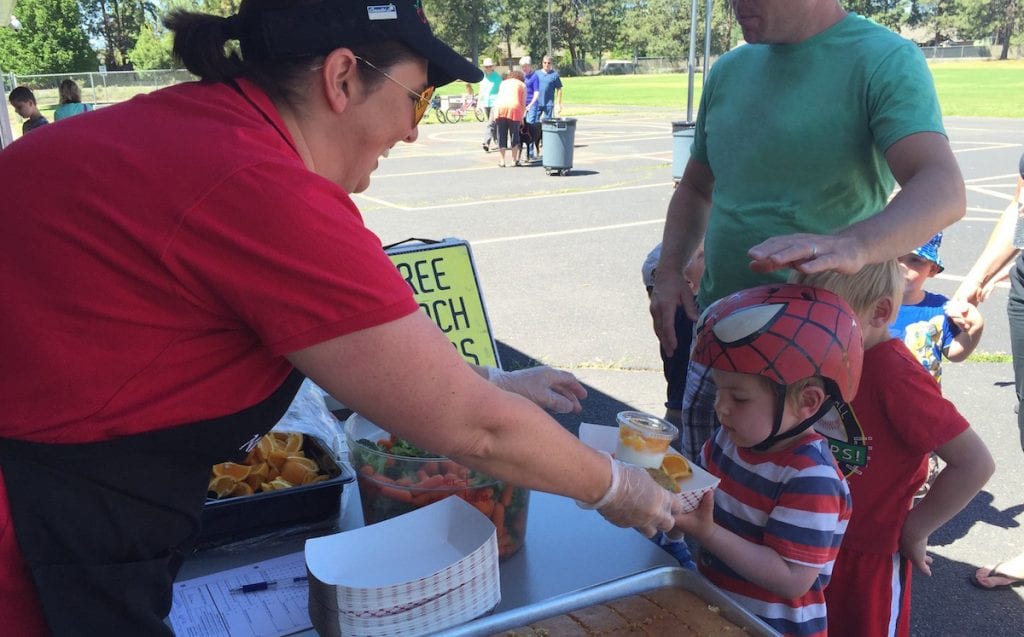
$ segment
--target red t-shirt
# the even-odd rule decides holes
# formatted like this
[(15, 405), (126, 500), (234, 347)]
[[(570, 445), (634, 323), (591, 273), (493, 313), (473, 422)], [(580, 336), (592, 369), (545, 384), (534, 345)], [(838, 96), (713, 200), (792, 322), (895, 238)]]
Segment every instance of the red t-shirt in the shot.
[[(398, 319), (419, 309), (409, 289), (343, 189), (306, 169), (276, 109), (262, 91), (243, 80), (240, 91), (223, 84), (183, 84), (35, 131), (0, 153), (3, 199), (0, 205), (0, 284), (5, 302), (0, 317), (0, 437), (67, 443), (103, 440), (231, 414), (267, 399), (293, 369), (283, 355), (335, 337)], [(0, 616), (26, 636), (43, 632), (33, 588), (16, 543), (0, 473)]]
[(418, 309), (410, 291), (343, 189), (305, 168), (275, 107), (260, 89), (242, 80), (242, 92), (222, 84), (185, 83), (37, 131), (0, 153), (0, 173), (6, 177), (0, 216), (1, 287), (8, 303), (0, 317), (0, 359), (3, 370), (1, 436), (47, 442), (95, 441), (225, 415), (260, 402), (279, 386), (292, 368), (283, 355), (347, 333), (394, 320)]
[(843, 452), (836, 457), (841, 469), (846, 473), (852, 497), (853, 511), (841, 548), (851, 548), (870, 553), (891, 554), (897, 552), (900, 534), (914, 495), (926, 478), (928, 455), (952, 440), (970, 427), (950, 401), (943, 397), (936, 381), (919, 363), (899, 339), (890, 339), (865, 351), (860, 386), (851, 407), (856, 420), (847, 419)]

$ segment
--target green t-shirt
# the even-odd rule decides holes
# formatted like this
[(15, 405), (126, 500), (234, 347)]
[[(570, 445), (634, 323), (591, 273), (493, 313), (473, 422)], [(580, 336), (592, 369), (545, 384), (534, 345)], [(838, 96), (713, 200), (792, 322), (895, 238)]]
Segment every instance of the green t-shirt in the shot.
[(883, 208), (895, 182), (883, 154), (895, 142), (911, 134), (928, 131), (945, 134), (932, 79), (922, 54), (913, 43), (853, 13), (811, 39), (792, 45), (743, 45), (720, 58), (710, 70), (701, 100), (691, 154), (694, 159), (710, 166), (715, 179), (705, 244), (707, 263), (698, 298), (702, 307), (737, 290), (787, 278), (788, 270), (765, 275), (750, 271), (747, 250), (769, 237), (800, 232), (828, 234), (874, 215)]

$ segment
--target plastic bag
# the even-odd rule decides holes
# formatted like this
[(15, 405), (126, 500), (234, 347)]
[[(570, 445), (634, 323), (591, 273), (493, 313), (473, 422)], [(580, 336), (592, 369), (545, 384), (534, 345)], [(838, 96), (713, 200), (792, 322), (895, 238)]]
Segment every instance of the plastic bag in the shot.
[(302, 383), (292, 403), (285, 414), (271, 430), (277, 432), (300, 433), (317, 438), (332, 454), (336, 460), (341, 460), (343, 455), (347, 450), (342, 425), (328, 409), (325, 400), (327, 392), (307, 378)]

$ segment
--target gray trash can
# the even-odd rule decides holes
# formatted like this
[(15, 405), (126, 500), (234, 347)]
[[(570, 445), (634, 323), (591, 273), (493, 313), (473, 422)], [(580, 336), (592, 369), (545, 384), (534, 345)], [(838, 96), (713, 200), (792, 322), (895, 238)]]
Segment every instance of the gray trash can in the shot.
[(572, 167), (575, 130), (577, 120), (573, 118), (544, 118), (542, 122), (542, 145), (543, 157), (542, 164), (547, 174), (567, 174)]
[(690, 157), (690, 148), (694, 139), (695, 129), (695, 122), (679, 121), (672, 121), (673, 147), (672, 178), (677, 183), (681, 180), (686, 165)]

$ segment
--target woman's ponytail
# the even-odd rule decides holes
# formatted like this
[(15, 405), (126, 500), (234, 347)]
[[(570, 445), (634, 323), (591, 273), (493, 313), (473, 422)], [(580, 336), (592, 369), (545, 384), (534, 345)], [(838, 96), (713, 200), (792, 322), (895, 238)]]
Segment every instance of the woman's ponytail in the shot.
[(190, 72), (204, 81), (217, 82), (224, 82), (240, 76), (243, 72), (241, 60), (237, 53), (225, 54), (225, 45), (228, 41), (239, 37), (238, 16), (233, 16), (226, 18), (214, 15), (175, 10), (165, 18), (164, 25), (174, 32), (173, 53)]

